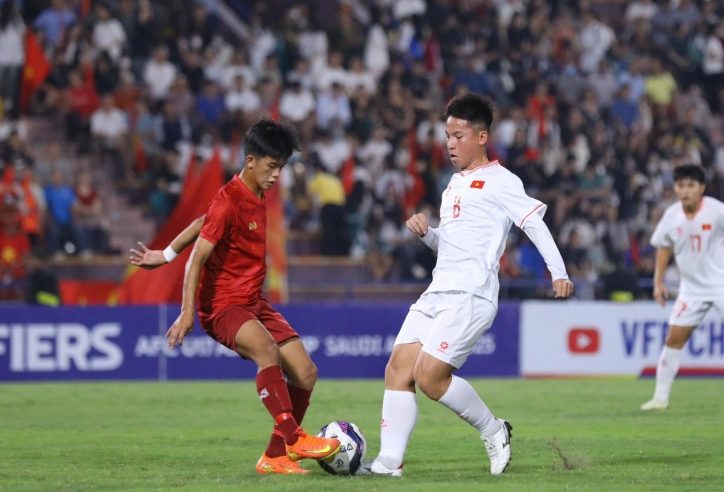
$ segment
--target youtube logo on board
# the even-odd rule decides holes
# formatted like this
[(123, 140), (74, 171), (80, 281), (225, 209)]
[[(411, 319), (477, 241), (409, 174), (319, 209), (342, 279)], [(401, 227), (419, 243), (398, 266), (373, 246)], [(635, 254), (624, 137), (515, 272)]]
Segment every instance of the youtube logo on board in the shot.
[(571, 328), (568, 334), (568, 348), (571, 353), (576, 354), (593, 354), (598, 352), (600, 347), (600, 334), (598, 328), (584, 328), (574, 327), (576, 328)]

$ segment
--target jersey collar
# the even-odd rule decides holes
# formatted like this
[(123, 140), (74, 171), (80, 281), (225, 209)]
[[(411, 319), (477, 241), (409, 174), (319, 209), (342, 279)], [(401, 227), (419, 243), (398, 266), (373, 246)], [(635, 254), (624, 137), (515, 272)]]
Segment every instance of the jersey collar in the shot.
[(499, 165), (499, 160), (494, 160), (496, 161), (489, 162), (488, 164), (480, 166), (468, 171), (461, 170), (460, 173), (461, 176), (467, 176), (481, 169), (482, 169)]

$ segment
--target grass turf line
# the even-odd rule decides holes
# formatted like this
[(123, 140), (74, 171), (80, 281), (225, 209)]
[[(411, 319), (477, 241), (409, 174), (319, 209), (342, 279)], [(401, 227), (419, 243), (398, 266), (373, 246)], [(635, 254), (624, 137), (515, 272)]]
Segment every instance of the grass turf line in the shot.
[[(256, 475), (254, 465), (265, 448), (272, 422), (255, 393), (253, 383), (140, 383), (0, 384), (0, 491), (19, 490), (79, 491), (94, 490), (237, 490), (251, 486), (253, 491), (354, 490), (437, 491), (446, 486), (462, 490), (678, 490), (722, 490), (724, 469), (721, 465), (724, 437), (724, 379), (677, 380), (673, 388), (672, 405), (667, 411), (641, 412), (637, 407), (652, 395), (653, 380), (503, 380), (477, 379), (472, 384), (497, 416), (510, 420), (514, 426), (513, 462), (504, 475), (492, 478), (484, 446), (473, 430), (448, 410), (420, 395), (418, 424), (410, 443), (403, 479), (379, 477), (336, 477), (325, 474), (314, 462), (303, 462), (313, 473), (302, 477)], [(312, 432), (336, 418), (357, 423), (366, 435), (371, 456), (379, 450), (379, 427), (383, 381), (326, 381), (319, 381), (304, 425)]]

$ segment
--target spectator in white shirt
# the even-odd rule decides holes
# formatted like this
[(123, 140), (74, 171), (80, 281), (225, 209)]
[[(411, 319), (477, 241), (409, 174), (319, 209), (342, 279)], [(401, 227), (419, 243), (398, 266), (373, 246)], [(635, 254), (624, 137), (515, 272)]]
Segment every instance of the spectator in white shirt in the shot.
[(0, 112), (4, 103), (5, 111), (16, 113), (16, 109), (14, 103), (21, 78), (23, 66), (25, 61), (25, 25), (15, 6), (15, 1), (5, 1), (0, 8), (0, 104)]
[(96, 140), (105, 148), (113, 148), (117, 149), (121, 147), (128, 132), (128, 121), (125, 112), (115, 107), (114, 102), (114, 96), (111, 94), (105, 94), (102, 99), (102, 106), (92, 114), (90, 121), (91, 133)]
[(115, 107), (113, 94), (105, 94), (102, 99), (102, 106), (92, 114), (90, 121), (90, 127), (93, 140), (93, 148), (109, 157), (113, 167), (113, 178), (118, 179), (123, 177), (128, 170), (124, 164), (128, 159), (128, 151), (127, 138), (129, 127), (127, 116), (125, 112)]
[(334, 82), (331, 87), (331, 91), (322, 92), (318, 95), (317, 106), (317, 123), (319, 127), (325, 129), (338, 128), (345, 128), (351, 121), (351, 110), (349, 100), (340, 83)]
[(343, 59), (341, 53), (337, 52), (331, 52), (329, 58), (328, 65), (320, 70), (317, 76), (317, 89), (321, 91), (328, 90), (334, 82), (342, 86), (347, 82), (349, 75), (348, 71), (343, 68), (342, 63)]
[(237, 75), (234, 81), (234, 85), (227, 94), (225, 100), (226, 106), (229, 111), (240, 111), (244, 113), (252, 113), (258, 110), (261, 106), (261, 101), (259, 95), (252, 89), (247, 87), (245, 79), (242, 75)]
[(382, 171), (384, 160), (393, 152), (393, 146), (386, 138), (386, 132), (384, 128), (380, 127), (376, 127), (373, 131), (370, 139), (361, 147), (357, 153), (357, 157), (366, 165), (373, 175), (377, 175)]
[(294, 69), (287, 74), (287, 82), (298, 82), (304, 90), (312, 90), (315, 88), (314, 79), (310, 70), (308, 61), (300, 58), (295, 62)]
[(352, 149), (348, 141), (343, 138), (333, 139), (331, 132), (324, 130), (319, 130), (318, 134), (320, 139), (314, 146), (312, 150), (316, 151), (319, 156), (320, 160), (329, 173), (336, 175), (343, 165), (346, 160), (352, 155)]
[[(432, 111), (428, 114), (428, 118), (424, 120), (418, 125), (417, 135), (417, 141), (421, 144), (426, 141), (430, 132), (434, 132), (435, 141), (441, 145), (445, 145), (446, 135), (446, 122), (440, 118), (440, 113), (437, 111)], [(498, 131), (500, 131), (500, 123), (498, 126)]]
[(287, 90), (282, 94), (280, 102), (280, 114), (294, 123), (300, 123), (314, 114), (316, 107), (316, 102), (312, 93), (308, 90), (303, 88), (299, 82), (292, 82)]
[(616, 36), (613, 30), (608, 26), (597, 20), (591, 11), (587, 11), (583, 13), (584, 24), (579, 36), (579, 40), (582, 50), (581, 58), (580, 62), (582, 70), (587, 73), (593, 73), (598, 67), (599, 63), (606, 53), (616, 41)]
[(375, 79), (371, 72), (365, 69), (363, 62), (359, 57), (354, 57), (351, 62), (351, 68), (345, 85), (349, 94), (354, 93), (358, 87), (362, 87), (369, 95), (374, 95), (377, 88)]
[(642, 19), (646, 21), (650, 21), (658, 11), (658, 7), (653, 0), (638, 0), (628, 4), (626, 11), (625, 16), (627, 22), (633, 22), (637, 20)]
[(175, 66), (168, 61), (168, 50), (165, 46), (161, 46), (154, 51), (153, 57), (146, 65), (144, 71), (144, 80), (149, 89), (150, 95), (156, 101), (166, 100), (169, 90), (176, 77), (177, 70)]
[(297, 128), (303, 141), (309, 141), (313, 138), (316, 122), (316, 108), (317, 104), (314, 96), (310, 89), (305, 88), (298, 82), (291, 82), (288, 88), (281, 96), (279, 111), (281, 116), (291, 121)]
[(370, 29), (367, 36), (364, 54), (364, 60), (366, 68), (372, 73), (377, 81), (386, 71), (390, 65), (390, 61), (389, 44), (386, 32), (382, 25), (383, 22), (387, 22), (387, 14), (380, 14), (381, 17)]
[(124, 45), (127, 39), (126, 34), (120, 21), (111, 16), (109, 9), (104, 3), (98, 3), (96, 10), (97, 20), (93, 29), (93, 42), (96, 48), (100, 51), (106, 51), (115, 62), (119, 59)]
[(237, 49), (234, 53), (231, 63), (226, 68), (222, 80), (222, 84), (226, 89), (234, 87), (236, 77), (240, 75), (245, 79), (245, 83), (247, 87), (254, 87), (257, 82), (255, 72), (248, 64), (246, 52), (242, 49)]
[(719, 34), (724, 34), (724, 20), (720, 24), (721, 28), (718, 30), (716, 25), (710, 25), (707, 31), (707, 35), (702, 68), (704, 76), (704, 83), (707, 89), (709, 103), (715, 111), (719, 108), (719, 101), (718, 92), (724, 85), (724, 44)]

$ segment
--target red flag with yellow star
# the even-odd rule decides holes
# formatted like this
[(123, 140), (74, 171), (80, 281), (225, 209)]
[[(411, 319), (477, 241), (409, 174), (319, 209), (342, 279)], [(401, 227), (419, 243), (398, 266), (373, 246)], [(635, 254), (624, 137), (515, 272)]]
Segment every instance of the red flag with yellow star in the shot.
[(20, 93), (20, 109), (25, 113), (28, 109), (31, 96), (42, 84), (51, 71), (51, 65), (47, 59), (40, 44), (32, 31), (27, 30), (25, 42), (26, 46), (26, 57), (21, 84)]
[(484, 187), (485, 181), (478, 180), (474, 180), (471, 184), (471, 188), (481, 189)]

